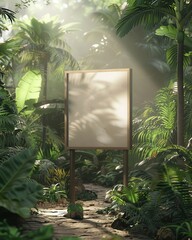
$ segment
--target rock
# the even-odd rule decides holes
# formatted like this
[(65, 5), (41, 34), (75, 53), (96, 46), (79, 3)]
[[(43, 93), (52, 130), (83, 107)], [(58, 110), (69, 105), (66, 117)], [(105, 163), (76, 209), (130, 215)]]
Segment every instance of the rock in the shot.
[(114, 190), (110, 190), (106, 192), (105, 199), (106, 204), (107, 203), (111, 203), (112, 201), (112, 197), (111, 199), (113, 191)]
[(175, 236), (170, 228), (166, 227), (163, 227), (159, 229), (157, 233), (156, 240), (175, 240)]

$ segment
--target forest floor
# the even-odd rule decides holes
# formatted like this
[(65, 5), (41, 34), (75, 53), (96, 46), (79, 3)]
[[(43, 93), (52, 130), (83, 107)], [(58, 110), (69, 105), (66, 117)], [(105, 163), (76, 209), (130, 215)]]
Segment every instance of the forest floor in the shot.
[(114, 216), (107, 214), (98, 214), (97, 211), (106, 208), (110, 204), (105, 202), (105, 196), (107, 189), (101, 186), (90, 184), (85, 184), (86, 190), (94, 191), (97, 195), (97, 199), (88, 201), (81, 201), (83, 206), (84, 214), (84, 218), (81, 220), (77, 220), (65, 217), (67, 207), (66, 204), (42, 205), (38, 206), (38, 214), (33, 215), (28, 219), (26, 221), (23, 226), (26, 231), (30, 230), (31, 231), (39, 228), (43, 225), (52, 225), (54, 228), (54, 238), (57, 239), (64, 236), (73, 237), (79, 237), (83, 240), (99, 240), (103, 239), (108, 240), (119, 240), (123, 239), (134, 240), (150, 240), (146, 237), (141, 235), (134, 235), (130, 234), (126, 231), (123, 231), (112, 228), (111, 225), (114, 220)]

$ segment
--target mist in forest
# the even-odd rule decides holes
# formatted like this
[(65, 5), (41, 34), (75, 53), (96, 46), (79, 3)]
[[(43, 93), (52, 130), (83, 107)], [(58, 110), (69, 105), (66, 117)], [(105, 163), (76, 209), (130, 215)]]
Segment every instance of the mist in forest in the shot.
[(96, 4), (91, 6), (89, 1), (77, 0), (68, 1), (60, 0), (52, 0), (48, 5), (40, 3), (31, 4), (28, 8), (21, 10), (17, 13), (17, 18), (25, 18), (26, 16), (31, 17), (35, 17), (39, 20), (46, 16), (57, 16), (59, 21), (63, 24), (74, 23), (78, 23), (78, 29), (66, 35), (66, 39), (73, 55), (80, 64), (80, 69), (106, 69), (127, 68), (131, 68), (133, 73), (133, 105), (137, 106), (147, 101), (152, 100), (158, 90), (165, 83), (164, 74), (152, 65), (153, 62), (151, 53), (143, 48), (139, 47), (139, 43), (144, 42), (144, 37), (143, 30), (138, 28), (132, 31), (126, 36), (123, 38), (119, 38), (115, 33), (115, 32), (108, 34), (107, 31), (101, 39), (101, 31), (103, 31), (102, 27), (97, 22), (93, 22), (91, 13), (100, 9)]

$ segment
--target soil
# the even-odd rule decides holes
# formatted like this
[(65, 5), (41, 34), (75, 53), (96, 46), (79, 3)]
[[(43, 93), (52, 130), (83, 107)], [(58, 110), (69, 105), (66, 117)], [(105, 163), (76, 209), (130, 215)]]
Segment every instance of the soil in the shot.
[(66, 201), (55, 204), (47, 203), (40, 203), (38, 206), (38, 213), (33, 215), (28, 219), (27, 219), (23, 225), (24, 231), (34, 230), (39, 228), (43, 225), (53, 225), (54, 229), (54, 240), (58, 239), (61, 237), (66, 236), (75, 237), (73, 236), (79, 237), (83, 240), (99, 240), (103, 239), (108, 240), (118, 240), (122, 239), (137, 240), (148, 240), (150, 239), (141, 235), (132, 235), (126, 231), (122, 231), (112, 228), (111, 225), (114, 220), (114, 216), (106, 214), (98, 214), (97, 211), (102, 210), (110, 204), (105, 202), (105, 194), (108, 189), (103, 187), (91, 184), (88, 184), (84, 186), (88, 190), (93, 191), (98, 195), (97, 199), (88, 201), (81, 201), (83, 206), (84, 214), (84, 219), (80, 220), (73, 219), (66, 217), (67, 209), (67, 203)]

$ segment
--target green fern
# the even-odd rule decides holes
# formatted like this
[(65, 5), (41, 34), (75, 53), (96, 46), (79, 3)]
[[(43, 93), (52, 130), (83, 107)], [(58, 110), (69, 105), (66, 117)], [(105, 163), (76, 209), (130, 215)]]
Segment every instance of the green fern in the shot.
[(154, 105), (150, 105), (146, 107), (137, 119), (139, 118), (140, 122), (134, 125), (134, 142), (136, 142), (134, 152), (135, 150), (140, 159), (144, 159), (148, 157), (151, 157), (155, 155), (164, 147), (172, 143), (172, 139), (174, 134), (175, 129), (176, 113), (176, 104), (175, 97), (172, 93), (172, 87), (170, 86), (159, 91), (155, 99)]

